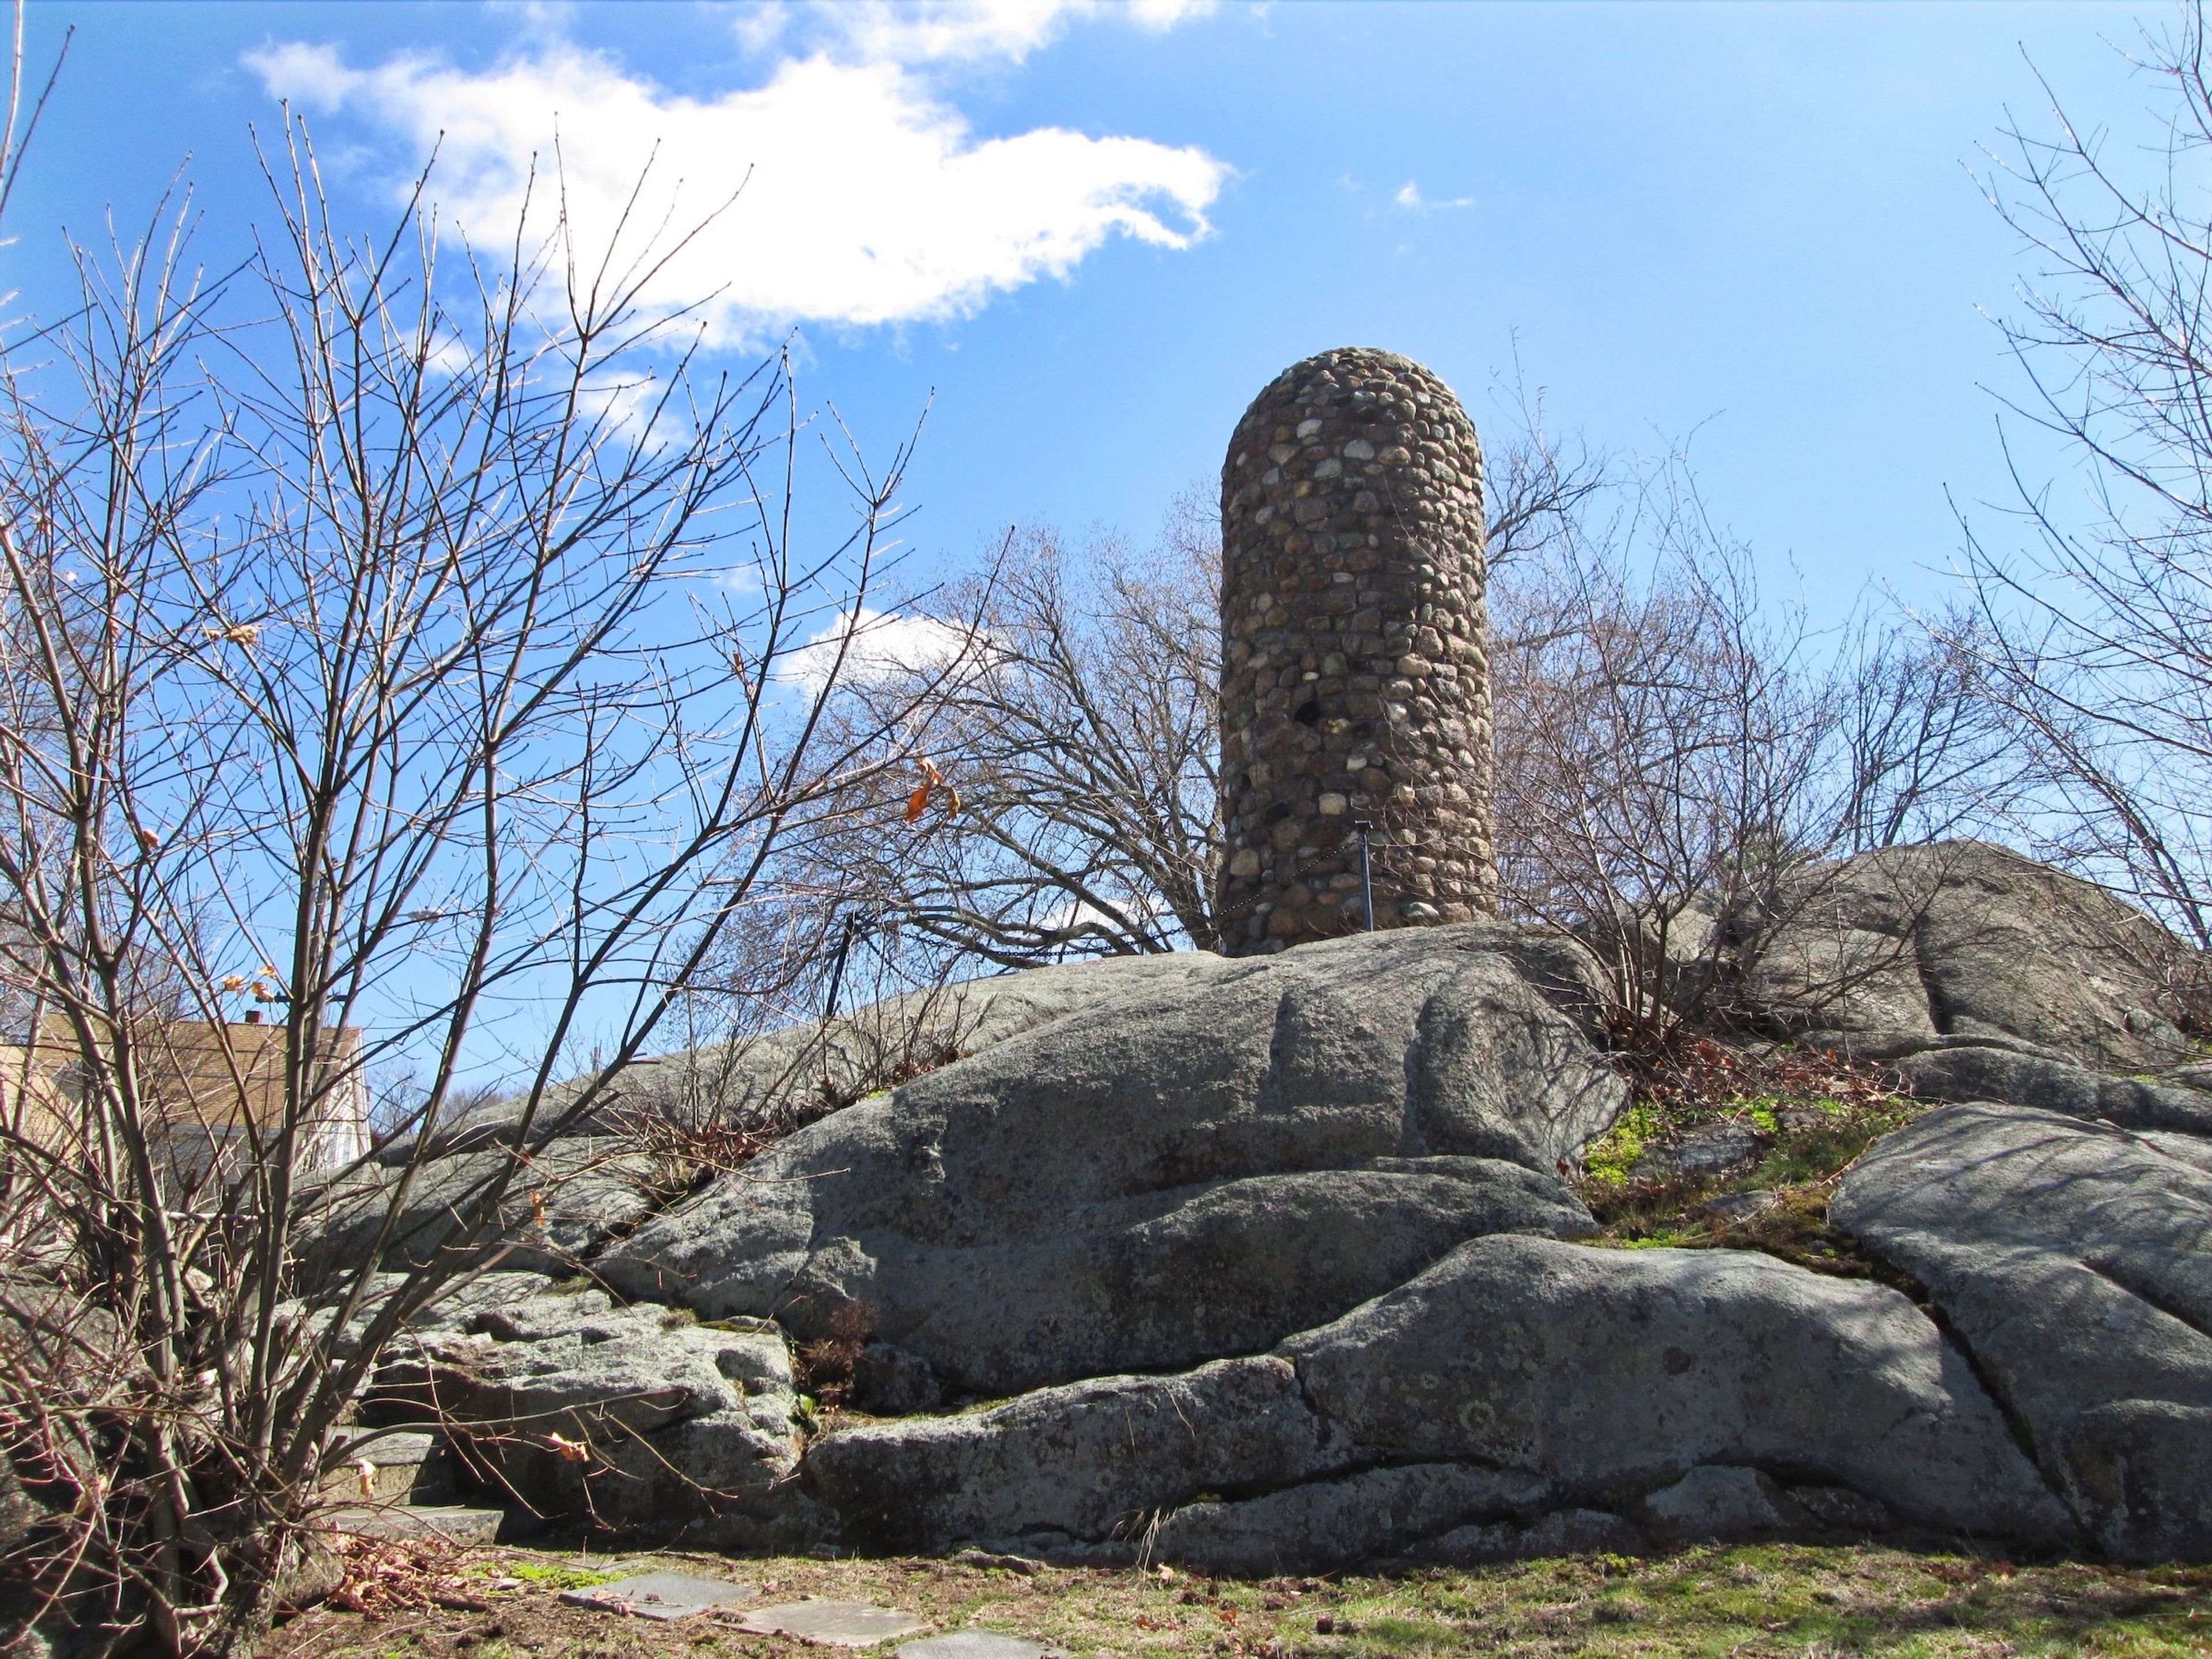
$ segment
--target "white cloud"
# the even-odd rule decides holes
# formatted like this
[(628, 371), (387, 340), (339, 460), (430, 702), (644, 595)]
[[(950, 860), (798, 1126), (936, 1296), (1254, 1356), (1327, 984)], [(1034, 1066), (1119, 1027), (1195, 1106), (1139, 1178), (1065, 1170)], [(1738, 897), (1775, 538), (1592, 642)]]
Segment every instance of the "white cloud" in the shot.
[[(1021, 58), (1091, 0), (1028, 6), (997, 0), (973, 6), (833, 8), (835, 41), (776, 61), (764, 84), (702, 99), (672, 94), (604, 55), (555, 40), (477, 73), (418, 55), (356, 68), (331, 46), (294, 41), (248, 56), (270, 91), (313, 109), (346, 111), (382, 127), (421, 156), (439, 147), (435, 186), (441, 217), (486, 246), (511, 238), (537, 166), (536, 214), (551, 214), (556, 155), (574, 243), (591, 258), (609, 245), (643, 174), (649, 181), (628, 232), (635, 255), (641, 226), (687, 228), (732, 202), (657, 277), (659, 304), (697, 307), (711, 344), (744, 344), (791, 322), (867, 325), (959, 316), (1040, 277), (1067, 277), (1087, 255), (1116, 235), (1174, 250), (1203, 237), (1228, 168), (1200, 149), (1048, 126), (1003, 137), (978, 137), (958, 111), (923, 85), (916, 64), (962, 57)], [(1139, 15), (1162, 27), (1190, 9), (1187, 0), (1150, 0)]]
[(343, 64), (333, 48), (293, 42), (246, 53), (246, 61), (273, 94), (313, 106), (334, 107), (356, 89), (362, 77)]
[(757, 50), (796, 37), (819, 42), (842, 56), (905, 64), (1005, 58), (1018, 62), (1058, 37), (1071, 22), (1109, 19), (1129, 21), (1152, 33), (1164, 32), (1190, 18), (1209, 15), (1217, 9), (1217, 0), (817, 0), (799, 6), (775, 0), (768, 6), (745, 9), (736, 25), (740, 39)]
[(817, 692), (835, 673), (843, 684), (871, 684), (914, 672), (939, 673), (976, 652), (975, 637), (965, 629), (926, 616), (878, 612), (866, 606), (840, 617), (787, 657), (775, 672), (778, 680)]
[(1413, 211), (1422, 212), (1473, 208), (1478, 204), (1474, 196), (1466, 196), (1440, 200), (1431, 200), (1423, 196), (1415, 180), (1408, 179), (1393, 197), (1395, 205)]

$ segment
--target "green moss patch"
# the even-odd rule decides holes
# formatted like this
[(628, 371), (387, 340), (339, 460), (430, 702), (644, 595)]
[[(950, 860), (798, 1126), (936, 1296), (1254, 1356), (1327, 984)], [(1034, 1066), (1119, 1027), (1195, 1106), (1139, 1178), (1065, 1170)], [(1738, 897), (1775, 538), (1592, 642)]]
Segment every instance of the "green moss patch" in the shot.
[[(1637, 1068), (1635, 1097), (1612, 1129), (1586, 1149), (1577, 1190), (1601, 1225), (1594, 1243), (1620, 1246), (1755, 1249), (1813, 1270), (1844, 1277), (1880, 1279), (1921, 1298), (1917, 1287), (1864, 1255), (1853, 1240), (1828, 1224), (1827, 1201), (1841, 1176), (1875, 1140), (1908, 1122), (1923, 1109), (1885, 1068), (1784, 1045), (1740, 1048), (1700, 1038)], [(1742, 1166), (1717, 1175), (1651, 1176), (1638, 1170), (1645, 1156), (1687, 1132), (1722, 1121), (1740, 1125), (1759, 1139), (1760, 1152)], [(1758, 1194), (1767, 1207), (1723, 1201)]]

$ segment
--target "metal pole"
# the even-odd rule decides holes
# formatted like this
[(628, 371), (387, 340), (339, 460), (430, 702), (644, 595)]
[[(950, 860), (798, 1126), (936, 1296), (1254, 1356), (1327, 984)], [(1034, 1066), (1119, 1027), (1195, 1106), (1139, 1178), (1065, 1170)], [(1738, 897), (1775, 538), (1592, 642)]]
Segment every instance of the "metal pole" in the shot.
[(1373, 827), (1371, 821), (1358, 820), (1352, 824), (1359, 837), (1359, 869), (1365, 932), (1376, 931), (1370, 859), (1370, 836)]
[(848, 912), (844, 921), (842, 936), (836, 951), (831, 970), (830, 981), (823, 1022), (825, 1025), (835, 1018), (842, 985), (842, 980), (849, 949), (854, 940), (859, 919), (857, 913)]

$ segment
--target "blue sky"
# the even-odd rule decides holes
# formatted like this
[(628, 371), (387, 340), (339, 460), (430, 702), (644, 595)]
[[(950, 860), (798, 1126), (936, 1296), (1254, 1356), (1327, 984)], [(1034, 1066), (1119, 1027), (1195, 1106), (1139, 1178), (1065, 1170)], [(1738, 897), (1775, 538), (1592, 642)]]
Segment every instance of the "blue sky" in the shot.
[(1283, 365), (1334, 344), (1381, 344), (1426, 361), (1459, 390), (1481, 428), (1498, 425), (1491, 388), (1516, 353), (1558, 422), (1616, 450), (1654, 449), (1688, 435), (1711, 505), (1786, 587), (1800, 572), (1816, 612), (1841, 611), (1872, 581), (1929, 600), (1960, 540), (1945, 490), (1967, 503), (2007, 496), (1990, 392), (2015, 384), (1985, 310), (2007, 307), (2022, 256), (1970, 178), (2007, 119), (2048, 120), (2031, 60), (2082, 120), (2137, 134), (2150, 93), (2114, 51), (2160, 10), (2084, 6), (1248, 5), (1152, 0), (1136, 5), (989, 6), (33, 5), (33, 51), (74, 22), (78, 38), (0, 257), (19, 311), (49, 314), (64, 296), (57, 234), (138, 223), (179, 164), (194, 181), (213, 259), (264, 209), (246, 128), (273, 125), (280, 92), (309, 111), (341, 210), (374, 223), (433, 131), (447, 130), (447, 210), (486, 226), (510, 211), (515, 172), (558, 123), (571, 173), (605, 196), (658, 136), (690, 203), (705, 204), (751, 170), (751, 182), (702, 254), (671, 281), (712, 305), (714, 338), (736, 357), (799, 330), (810, 399), (833, 402), (872, 447), (888, 451), (934, 393), (907, 531), (921, 558), (970, 555), (994, 526), (1039, 517), (1149, 530), (1176, 490), (1212, 477), (1243, 405)]

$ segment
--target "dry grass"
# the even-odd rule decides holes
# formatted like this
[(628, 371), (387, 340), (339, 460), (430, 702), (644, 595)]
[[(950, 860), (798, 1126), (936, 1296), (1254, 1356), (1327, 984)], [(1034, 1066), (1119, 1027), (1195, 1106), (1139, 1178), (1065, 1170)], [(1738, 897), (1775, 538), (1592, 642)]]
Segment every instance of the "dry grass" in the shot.
[(853, 1389), (855, 1370), (870, 1336), (874, 1316), (874, 1307), (864, 1301), (851, 1301), (840, 1307), (830, 1317), (826, 1335), (799, 1345), (793, 1354), (794, 1377), (799, 1389), (825, 1413), (839, 1411), (847, 1405)]
[(763, 1601), (813, 1596), (874, 1602), (918, 1614), (939, 1631), (977, 1626), (1049, 1644), (1080, 1656), (1255, 1656), (1259, 1659), (1379, 1659), (1385, 1655), (1778, 1656), (1947, 1659), (1953, 1656), (2095, 1656), (2099, 1659), (2212, 1655), (2212, 1569), (2021, 1564), (1966, 1554), (1914, 1554), (1885, 1548), (1705, 1547), (1650, 1561), (1594, 1557), (1403, 1576), (1225, 1581), (1103, 1570), (1017, 1570), (942, 1559), (829, 1560), (677, 1556), (605, 1558), (504, 1550), (474, 1551), (459, 1571), (481, 1588), (483, 1611), (422, 1607), (374, 1617), (324, 1607), (294, 1618), (267, 1641), (264, 1659), (673, 1659), (673, 1656), (797, 1656), (799, 1643), (745, 1634), (712, 1617), (668, 1626), (562, 1606), (556, 1590), (613, 1567), (678, 1566), (758, 1586)]

